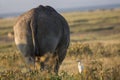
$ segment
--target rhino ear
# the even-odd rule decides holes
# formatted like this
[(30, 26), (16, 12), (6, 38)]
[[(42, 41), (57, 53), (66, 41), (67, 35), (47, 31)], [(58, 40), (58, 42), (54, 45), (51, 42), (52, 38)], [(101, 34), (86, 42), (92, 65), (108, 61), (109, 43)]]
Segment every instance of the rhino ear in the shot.
[(56, 11), (56, 10), (50, 6), (46, 5), (48, 6), (45, 6), (48, 10), (53, 11), (57, 12)]
[(44, 6), (42, 5), (37, 6), (40, 8), (44, 8)]

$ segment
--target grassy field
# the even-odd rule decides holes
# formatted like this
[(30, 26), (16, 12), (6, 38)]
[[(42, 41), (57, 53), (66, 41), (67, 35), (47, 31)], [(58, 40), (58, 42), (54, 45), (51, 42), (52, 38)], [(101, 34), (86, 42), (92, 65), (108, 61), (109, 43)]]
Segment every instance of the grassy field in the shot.
[[(60, 68), (59, 75), (57, 76), (50, 75), (50, 74), (45, 77), (44, 76), (41, 72), (37, 71), (33, 71), (26, 73), (24, 72), (26, 67), (26, 66), (20, 53), (16, 48), (13, 37), (13, 26), (18, 18), (10, 18), (0, 19), (0, 80), (120, 80), (120, 13), (120, 9), (112, 9), (110, 10), (97, 10), (93, 11), (79, 12), (63, 13), (62, 15), (65, 17), (69, 24), (71, 33), (71, 41), (70, 46), (68, 50), (67, 55), (63, 63)], [(81, 60), (84, 66), (84, 70), (80, 75), (78, 72), (77, 64), (76, 60)]]

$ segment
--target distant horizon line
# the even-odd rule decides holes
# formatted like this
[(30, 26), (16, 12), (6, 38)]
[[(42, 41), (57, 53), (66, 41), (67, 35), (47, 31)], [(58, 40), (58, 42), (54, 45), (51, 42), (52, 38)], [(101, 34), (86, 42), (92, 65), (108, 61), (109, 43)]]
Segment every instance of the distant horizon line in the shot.
[[(120, 3), (117, 4), (113, 4), (103, 5), (91, 6), (84, 6), (80, 7), (82, 6), (77, 7), (65, 8), (56, 8), (57, 11), (64, 10), (75, 9), (77, 9), (80, 8), (78, 9), (82, 8), (86, 8), (91, 7), (89, 8), (97, 7), (95, 8), (102, 7), (104, 8), (110, 6), (108, 7), (112, 6), (114, 8), (120, 7)], [(24, 12), (26, 11), (22, 11), (20, 12), (9, 12), (10, 14), (13, 13), (19, 13)], [(7, 11), (6, 13), (2, 13), (2, 14), (7, 14)], [(30, 10), (29, 8), (28, 10)], [(0, 13), (0, 14), (1, 14), (1, 13)]]
[[(101, 9), (109, 9), (116, 8), (120, 8), (120, 4), (114, 4), (110, 5), (102, 5), (94, 6), (90, 6), (86, 7), (88, 6), (84, 7), (80, 7), (68, 8), (57, 8), (56, 10), (61, 13), (68, 12), (82, 11), (87, 11)], [(4, 17), (2, 18), (6, 17), (10, 17), (14, 16), (12, 17), (17, 16), (27, 11), (22, 11), (20, 12), (16, 12), (4, 13), (0, 13), (0, 18)]]

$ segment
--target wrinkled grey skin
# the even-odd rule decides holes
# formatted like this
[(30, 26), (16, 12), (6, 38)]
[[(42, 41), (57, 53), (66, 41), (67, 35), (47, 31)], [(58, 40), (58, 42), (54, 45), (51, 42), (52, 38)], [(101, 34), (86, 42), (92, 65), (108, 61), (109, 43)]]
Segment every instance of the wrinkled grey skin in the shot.
[[(64, 59), (66, 55), (66, 52), (68, 48), (70, 40), (70, 34), (69, 27), (65, 19), (51, 7), (49, 6), (44, 6), (40, 5), (39, 7), (31, 9), (31, 10), (25, 13), (18, 18), (17, 22), (14, 27), (14, 32), (15, 42), (18, 48), (21, 52), (25, 58), (26, 62), (29, 64), (35, 63), (35, 59), (36, 57), (40, 57), (41, 58), (40, 61), (41, 70), (49, 69), (49, 70), (54, 72), (57, 73), (59, 69), (60, 64), (61, 64)], [(42, 57), (46, 59), (44, 61), (42, 58)]]

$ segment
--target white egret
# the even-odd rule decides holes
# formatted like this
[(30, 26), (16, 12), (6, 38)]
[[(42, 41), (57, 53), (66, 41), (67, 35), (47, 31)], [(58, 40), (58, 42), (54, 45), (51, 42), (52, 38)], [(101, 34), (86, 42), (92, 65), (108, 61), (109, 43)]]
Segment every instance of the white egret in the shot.
[(81, 61), (77, 61), (78, 63), (78, 69), (80, 74), (81, 74), (84, 68), (84, 67)]

